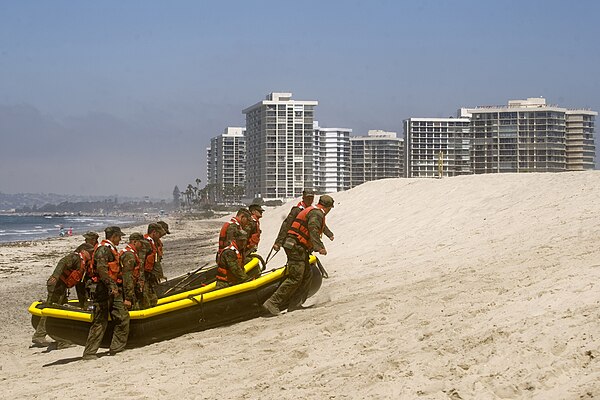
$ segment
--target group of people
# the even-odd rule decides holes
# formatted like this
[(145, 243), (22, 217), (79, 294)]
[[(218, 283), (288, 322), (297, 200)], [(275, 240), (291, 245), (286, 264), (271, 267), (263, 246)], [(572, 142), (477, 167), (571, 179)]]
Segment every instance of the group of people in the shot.
[[(279, 233), (272, 248), (276, 252), (283, 248), (287, 256), (287, 273), (284, 280), (272, 296), (261, 305), (265, 316), (275, 316), (285, 309), (292, 311), (304, 308), (303, 304), (308, 295), (312, 274), (309, 257), (313, 251), (325, 255), (327, 251), (321, 239), (323, 234), (333, 241), (335, 236), (326, 225), (325, 217), (334, 206), (334, 199), (328, 195), (321, 195), (316, 206), (313, 206), (315, 194), (312, 190), (304, 189), (301, 202), (294, 206), (280, 227)], [(248, 255), (257, 249), (260, 238), (260, 219), (264, 211), (259, 205), (253, 204), (246, 208), (241, 208), (234, 217), (223, 225), (219, 237), (219, 249), (217, 255), (218, 270), (217, 275), (217, 289), (245, 282), (255, 278), (257, 273), (246, 273), (243, 266), (248, 260)]]
[[(118, 226), (112, 226), (105, 228), (105, 239), (98, 243), (99, 235), (93, 231), (84, 234), (85, 241), (74, 250), (59, 261), (47, 283), (48, 294), (47, 303), (65, 304), (67, 300), (68, 289), (75, 288), (80, 306), (84, 308), (88, 298), (93, 301), (93, 318), (83, 356), (84, 359), (94, 359), (107, 326), (109, 313), (115, 324), (114, 334), (110, 347), (110, 355), (124, 350), (129, 332), (129, 310), (138, 310), (156, 306), (158, 299), (156, 288), (160, 281), (165, 278), (162, 267), (163, 249), (161, 238), (170, 232), (167, 222), (159, 221), (148, 225), (146, 234), (135, 232), (130, 234), (125, 248), (119, 251), (118, 247), (124, 234)], [(46, 340), (45, 317), (42, 317), (32, 338), (33, 346), (44, 347), (52, 344)], [(63, 348), (71, 345), (68, 341), (55, 337), (57, 348)]]
[[(63, 304), (67, 302), (69, 288), (75, 288), (81, 308), (85, 307), (88, 299), (93, 301), (93, 318), (83, 354), (83, 360), (94, 360), (108, 325), (109, 315), (114, 322), (114, 331), (108, 353), (113, 355), (125, 349), (129, 332), (129, 310), (138, 310), (156, 306), (158, 299), (156, 287), (165, 278), (162, 267), (163, 250), (162, 237), (170, 233), (168, 225), (163, 220), (148, 225), (146, 234), (135, 232), (129, 235), (128, 242), (122, 250), (117, 249), (124, 234), (117, 225), (105, 228), (105, 239), (98, 243), (99, 234), (92, 232), (84, 234), (85, 242), (60, 260), (47, 282), (48, 295), (47, 303)], [(287, 256), (287, 274), (278, 288), (262, 305), (264, 316), (276, 316), (283, 310), (293, 311), (304, 308), (303, 304), (308, 295), (312, 275), (309, 257), (313, 251), (325, 255), (327, 251), (321, 239), (323, 233), (332, 241), (334, 236), (325, 223), (325, 217), (334, 206), (334, 199), (328, 195), (321, 195), (317, 204), (313, 206), (315, 194), (312, 190), (304, 189), (301, 201), (293, 208), (282, 224), (272, 249), (276, 252), (283, 248)], [(259, 204), (253, 204), (248, 207), (239, 209), (234, 217), (223, 225), (219, 235), (219, 246), (216, 257), (217, 265), (216, 290), (252, 280), (260, 276), (260, 269), (256, 268), (246, 271), (244, 267), (258, 247), (261, 235), (260, 220), (265, 210)], [(51, 345), (46, 339), (46, 317), (42, 317), (32, 338), (33, 345), (39, 347)], [(67, 341), (54, 336), (58, 349), (72, 345)]]

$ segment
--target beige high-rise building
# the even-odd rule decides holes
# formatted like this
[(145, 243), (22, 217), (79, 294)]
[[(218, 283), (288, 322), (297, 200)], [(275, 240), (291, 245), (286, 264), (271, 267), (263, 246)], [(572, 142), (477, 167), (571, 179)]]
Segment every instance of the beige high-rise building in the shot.
[(471, 118), (472, 149), (471, 153), (473, 173), (524, 172), (556, 172), (568, 170), (593, 168), (593, 156), (595, 149), (593, 142), (594, 117), (598, 113), (582, 110), (568, 110), (562, 107), (546, 104), (545, 98), (529, 98), (525, 100), (510, 100), (507, 106), (483, 106), (472, 108), (462, 108), (459, 116)]
[(580, 110), (566, 110), (566, 162), (567, 170), (573, 170), (571, 171), (594, 169), (595, 165), (595, 145), (594, 141), (595, 117), (599, 114), (594, 111), (578, 109)]

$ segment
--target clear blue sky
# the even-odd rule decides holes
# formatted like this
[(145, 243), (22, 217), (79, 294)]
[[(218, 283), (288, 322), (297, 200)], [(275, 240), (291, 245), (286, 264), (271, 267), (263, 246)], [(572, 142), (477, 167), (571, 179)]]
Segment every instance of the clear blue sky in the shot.
[(83, 194), (116, 194), (170, 198), (175, 183), (182, 188), (198, 177), (205, 181), (205, 147), (228, 126), (244, 126), (242, 109), (262, 100), (269, 91), (290, 91), (297, 100), (319, 100), (316, 116), (322, 126), (351, 128), (357, 136), (370, 129), (401, 131), (403, 118), (454, 115), (458, 107), (506, 103), (510, 99), (543, 96), (551, 104), (600, 110), (600, 30), (598, 22), (600, 1), (308, 1), (296, 2), (274, 1), (4, 1), (0, 2), (0, 192), (49, 192)]

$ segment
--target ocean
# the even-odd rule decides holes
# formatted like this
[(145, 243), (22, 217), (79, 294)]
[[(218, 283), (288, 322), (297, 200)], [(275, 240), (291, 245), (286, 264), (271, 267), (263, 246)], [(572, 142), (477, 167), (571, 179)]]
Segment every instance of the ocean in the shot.
[(96, 231), (102, 239), (104, 227), (115, 225), (123, 227), (142, 222), (134, 217), (116, 216), (107, 217), (101, 216), (32, 216), (10, 215), (0, 215), (0, 242), (8, 242), (36, 240), (57, 237), (61, 236), (61, 228), (64, 235), (68, 235), (69, 230), (72, 229), (72, 235), (81, 235), (88, 231)]

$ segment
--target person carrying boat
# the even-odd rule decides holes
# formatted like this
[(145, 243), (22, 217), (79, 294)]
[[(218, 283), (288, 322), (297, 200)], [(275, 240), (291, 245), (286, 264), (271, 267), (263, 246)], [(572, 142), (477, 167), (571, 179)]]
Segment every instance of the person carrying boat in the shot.
[[(305, 188), (302, 193), (302, 200), (295, 206), (291, 209), (288, 215), (281, 225), (280, 230), (273, 247), (274, 251), (279, 251), (283, 243), (292, 224), (300, 212), (306, 208), (312, 206), (315, 194), (314, 190)], [(324, 226), (323, 232), (332, 242), (334, 239), (334, 235), (326, 225)]]
[(321, 236), (325, 228), (325, 217), (335, 205), (332, 197), (328, 195), (321, 195), (317, 206), (309, 206), (300, 212), (292, 224), (282, 245), (287, 255), (287, 276), (272, 296), (264, 302), (262, 306), (265, 314), (269, 316), (279, 315), (280, 310), (287, 307), (288, 311), (292, 311), (304, 308), (301, 304), (307, 299), (312, 273), (309, 257), (313, 251), (326, 256), (327, 251), (321, 240)]
[(247, 233), (248, 231), (248, 239), (246, 247), (246, 255), (257, 251), (260, 240), (260, 236), (262, 232), (260, 228), (260, 220), (264, 211), (264, 209), (258, 204), (251, 204), (248, 208), (251, 215), (250, 220), (249, 218)]
[(235, 217), (232, 217), (230, 221), (226, 222), (222, 227), (219, 236), (218, 248), (218, 252), (228, 247), (236, 235), (239, 230), (246, 230), (248, 226), (251, 216), (250, 211), (246, 208), (240, 208), (237, 212)]
[(89, 231), (82, 235), (85, 239), (85, 241), (84, 242), (89, 244), (93, 246), (95, 251), (98, 246), (98, 240), (99, 236), (96, 232), (90, 231)]
[(164, 271), (162, 267), (162, 259), (164, 255), (164, 248), (162, 240), (162, 237), (168, 234), (170, 234), (169, 227), (167, 223), (163, 221), (158, 221), (157, 224), (165, 231), (165, 235), (161, 236), (157, 241), (158, 263), (155, 263), (155, 275), (158, 277), (159, 283), (162, 279), (167, 280), (166, 276), (164, 275)]
[(217, 264), (218, 264), (215, 289), (217, 290), (252, 280), (254, 278), (245, 273), (244, 266), (244, 257), (243, 250), (245, 249), (248, 238), (247, 232), (243, 230), (239, 230), (235, 232), (235, 236), (228, 246), (217, 253)]
[(96, 354), (100, 346), (108, 324), (109, 312), (114, 325), (114, 330), (108, 353), (113, 355), (124, 350), (128, 339), (130, 318), (127, 308), (131, 306), (128, 300), (123, 301), (122, 271), (119, 253), (117, 248), (124, 234), (118, 226), (112, 226), (105, 229), (105, 235), (106, 239), (102, 241), (93, 255), (92, 278), (97, 284), (94, 292), (93, 319), (88, 335), (83, 355), (83, 360), (90, 360), (98, 358)]
[(124, 303), (129, 310), (139, 310), (142, 297), (141, 287), (139, 284), (141, 272), (141, 261), (138, 255), (143, 246), (144, 237), (141, 233), (136, 232), (129, 234), (129, 242), (125, 248), (119, 252), (122, 270), (123, 282), (123, 291)]
[(148, 225), (147, 234), (144, 235), (145, 242), (143, 247), (139, 253), (140, 260), (142, 260), (143, 268), (142, 300), (141, 307), (142, 309), (153, 307), (157, 304), (158, 296), (156, 292), (156, 288), (161, 278), (163, 279), (161, 262), (162, 256), (162, 246), (158, 247), (159, 239), (167, 233), (158, 223), (152, 223)]
[[(90, 244), (83, 243), (73, 252), (68, 254), (60, 259), (52, 274), (47, 281), (47, 287), (48, 295), (46, 300), (46, 304), (63, 304), (67, 302), (67, 289), (71, 288), (81, 283), (94, 249)], [(33, 347), (48, 347), (51, 343), (46, 340), (46, 317), (41, 317), (35, 332), (32, 337)], [(70, 342), (54, 337), (57, 343), (57, 349), (65, 348), (70, 346)], [(78, 298), (82, 307), (85, 302), (85, 291), (81, 292), (77, 291)]]

